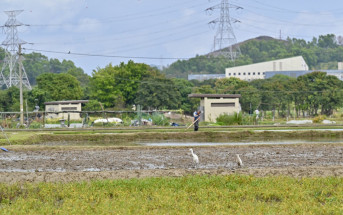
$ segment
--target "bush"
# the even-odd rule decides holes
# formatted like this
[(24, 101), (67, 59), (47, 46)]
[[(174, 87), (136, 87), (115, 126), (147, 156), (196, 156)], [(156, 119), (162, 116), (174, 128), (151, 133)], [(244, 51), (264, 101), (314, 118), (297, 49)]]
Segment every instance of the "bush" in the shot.
[(325, 116), (324, 115), (320, 115), (313, 118), (313, 123), (321, 123), (324, 119), (325, 121)]
[(157, 113), (153, 113), (151, 116), (151, 117), (153, 124), (163, 126), (165, 126), (169, 125), (169, 119), (162, 114)]
[(37, 122), (32, 122), (29, 126), (30, 129), (38, 129), (43, 127), (41, 123)]
[(221, 114), (216, 120), (218, 125), (242, 125), (243, 123), (243, 117), (241, 112), (239, 113), (234, 113), (233, 115), (229, 115), (225, 113), (226, 114)]

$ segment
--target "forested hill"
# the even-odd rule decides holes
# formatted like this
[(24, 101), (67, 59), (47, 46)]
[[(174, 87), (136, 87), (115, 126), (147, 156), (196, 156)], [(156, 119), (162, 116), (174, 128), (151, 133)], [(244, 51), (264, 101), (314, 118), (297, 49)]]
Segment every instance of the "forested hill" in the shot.
[(234, 62), (224, 58), (216, 57), (212, 57), (209, 55), (201, 56), (197, 56), (188, 60), (177, 61), (161, 71), (169, 77), (187, 78), (189, 74), (224, 74), (226, 68), (279, 59), (297, 56), (303, 56), (310, 69), (337, 69), (337, 62), (343, 61), (343, 37), (332, 34), (312, 38), (312, 41), (306, 41), (302, 39), (290, 38), (286, 40), (280, 40), (264, 36), (245, 41), (239, 44), (242, 55)]
[[(67, 73), (77, 78), (80, 82), (82, 87), (88, 86), (89, 80), (89, 76), (80, 68), (75, 66), (74, 62), (69, 60), (65, 60), (61, 61), (52, 58), (50, 59), (46, 56), (39, 53), (34, 52), (29, 54), (24, 54), (25, 59), (23, 62), (24, 67), (31, 85), (33, 86), (36, 85), (36, 78), (40, 75), (46, 73), (53, 73), (57, 74), (62, 73)], [(5, 57), (4, 49), (0, 48), (0, 65), (2, 68), (3, 61), (2, 61)], [(8, 73), (8, 68), (3, 73)]]

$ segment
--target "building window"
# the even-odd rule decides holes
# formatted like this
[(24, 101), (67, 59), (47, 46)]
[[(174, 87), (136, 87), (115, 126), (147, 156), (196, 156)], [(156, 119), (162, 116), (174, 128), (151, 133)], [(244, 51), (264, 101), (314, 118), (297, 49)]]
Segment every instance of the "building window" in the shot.
[(253, 75), (255, 75), (255, 72), (253, 72)]
[(231, 73), (228, 73), (228, 76), (231, 76)]
[(250, 75), (250, 72), (247, 74)]
[(62, 107), (61, 109), (62, 111), (73, 110), (77, 110), (77, 107)]
[(260, 75), (260, 72), (258, 72), (258, 75)]
[(233, 73), (234, 76), (236, 76), (236, 73)]
[(265, 75), (265, 72), (263, 72), (263, 75)]
[(245, 71), (243, 74), (244, 75), (246, 75)]
[(238, 75), (241, 75), (241, 73), (238, 73)]
[(211, 103), (211, 107), (235, 107), (235, 103)]

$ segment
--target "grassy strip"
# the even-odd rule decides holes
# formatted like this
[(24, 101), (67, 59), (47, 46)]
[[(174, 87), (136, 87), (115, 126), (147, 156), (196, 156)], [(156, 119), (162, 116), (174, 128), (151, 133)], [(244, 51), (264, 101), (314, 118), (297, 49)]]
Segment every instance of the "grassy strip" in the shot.
[(85, 182), (64, 184), (60, 183), (48, 183), (17, 185), (0, 184), (0, 208), (2, 214), (343, 214), (343, 191), (343, 178), (303, 178), (299, 179), (287, 177), (274, 177), (258, 178), (250, 176), (231, 175), (229, 176), (190, 176), (178, 178), (156, 178), (104, 181)]
[[(164, 131), (128, 133), (82, 133), (74, 132), (76, 133), (43, 132), (39, 133), (33, 132), (8, 132), (8, 137), (13, 145), (24, 145), (54, 142), (70, 142), (81, 143), (84, 145), (89, 145), (126, 146), (130, 146), (137, 142), (156, 141), (178, 141), (213, 142), (253, 141), (287, 140), (298, 139), (314, 139), (323, 138), (327, 140), (341, 138), (343, 138), (343, 131), (324, 131), (308, 130), (298, 131), (300, 130), (274, 132), (276, 131), (256, 131), (252, 130), (228, 131), (210, 131), (188, 132), (169, 132)], [(0, 139), (0, 145), (8, 145), (7, 139), (3, 136)]]

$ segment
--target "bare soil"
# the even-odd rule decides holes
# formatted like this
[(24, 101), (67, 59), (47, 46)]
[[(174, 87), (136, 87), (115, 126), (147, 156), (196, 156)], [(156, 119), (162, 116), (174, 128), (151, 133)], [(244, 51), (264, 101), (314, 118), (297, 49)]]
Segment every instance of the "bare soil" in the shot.
[[(118, 179), (167, 176), (175, 177), (196, 174), (209, 174), (226, 175), (235, 173), (259, 176), (282, 175), (297, 177), (308, 177), (343, 176), (343, 144), (298, 144), (300, 145), (246, 146), (204, 147), (193, 147), (194, 152), (199, 156), (200, 162), (197, 166), (193, 163), (189, 148), (181, 147), (124, 147), (120, 148), (110, 147), (84, 148), (52, 148), (44, 147), (34, 150), (14, 148), (8, 152), (0, 152), (0, 182), (8, 183), (39, 182), (60, 182), (83, 181), (102, 179)], [(240, 168), (235, 161), (235, 154), (239, 154), (244, 165)]]

